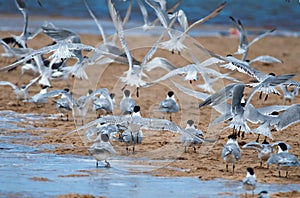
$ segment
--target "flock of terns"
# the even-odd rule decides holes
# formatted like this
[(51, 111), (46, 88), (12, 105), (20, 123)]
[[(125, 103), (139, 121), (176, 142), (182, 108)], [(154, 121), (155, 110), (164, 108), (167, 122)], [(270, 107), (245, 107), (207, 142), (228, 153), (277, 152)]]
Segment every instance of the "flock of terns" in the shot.
[[(277, 164), (280, 170), (286, 170), (290, 166), (300, 166), (299, 162), (296, 156), (288, 152), (291, 147), (283, 141), (274, 142), (270, 144), (266, 138), (273, 139), (272, 130), (281, 131), (300, 120), (300, 104), (284, 105), (275, 105), (256, 108), (251, 102), (254, 95), (260, 92), (260, 99), (264, 93), (266, 101), (270, 94), (283, 95), (284, 99), (291, 102), (298, 93), (300, 82), (292, 80), (295, 74), (276, 75), (272, 73), (266, 74), (251, 66), (252, 62), (274, 63), (283, 63), (278, 58), (265, 54), (248, 61), (248, 50), (256, 42), (272, 33), (275, 29), (270, 30), (256, 37), (249, 42), (246, 31), (240, 20), (230, 17), (234, 27), (239, 31), (240, 41), (236, 54), (242, 55), (241, 60), (232, 55), (221, 56), (194, 42), (195, 47), (211, 56), (207, 60), (199, 61), (196, 55), (190, 52), (191, 63), (177, 68), (166, 58), (157, 56), (156, 52), (158, 48), (170, 51), (170, 60), (174, 53), (182, 54), (190, 49), (184, 43), (187, 33), (198, 25), (216, 16), (226, 5), (225, 1), (208, 15), (189, 25), (187, 18), (183, 10), (179, 9), (180, 1), (175, 4), (171, 9), (166, 10), (166, 0), (136, 0), (139, 6), (144, 19), (143, 31), (147, 31), (161, 24), (163, 31), (141, 62), (136, 60), (133, 56), (126, 40), (125, 25), (129, 18), (131, 7), (131, 0), (126, 15), (122, 20), (112, 1), (108, 0), (108, 9), (117, 33), (109, 40), (103, 28), (85, 0), (83, 2), (101, 33), (104, 42), (99, 46), (95, 47), (81, 43), (80, 36), (74, 31), (58, 27), (48, 21), (32, 33), (28, 32), (28, 13), (24, 0), (16, 0), (16, 4), (24, 17), (24, 27), (21, 35), (14, 35), (0, 40), (5, 52), (0, 55), (4, 57), (17, 59), (13, 64), (0, 68), (0, 72), (14, 70), (21, 65), (21, 76), (29, 71), (35, 76), (27, 85), (18, 86), (12, 82), (0, 81), (0, 85), (11, 86), (15, 93), (18, 101), (41, 103), (46, 103), (49, 97), (62, 96), (56, 102), (57, 109), (63, 113), (73, 110), (73, 114), (85, 116), (89, 108), (93, 105), (93, 111), (98, 112), (98, 118), (68, 133), (68, 135), (81, 130), (86, 130), (85, 136), (87, 140), (94, 143), (89, 149), (90, 154), (98, 161), (105, 161), (105, 167), (111, 166), (105, 159), (117, 154), (110, 142), (117, 139), (129, 145), (133, 145), (141, 143), (143, 138), (142, 129), (159, 131), (166, 130), (181, 134), (181, 141), (185, 148), (193, 146), (195, 151), (195, 146), (206, 141), (203, 137), (204, 133), (196, 127), (193, 120), (188, 120), (184, 129), (172, 121), (171, 114), (176, 113), (180, 110), (173, 91), (168, 92), (165, 100), (161, 101), (159, 111), (169, 114), (170, 119), (148, 118), (141, 117), (140, 112), (141, 108), (131, 96), (131, 92), (126, 87), (136, 87), (136, 96), (139, 97), (139, 88), (145, 89), (166, 80), (171, 80), (177, 89), (190, 96), (202, 100), (198, 108), (209, 105), (221, 114), (211, 124), (225, 123), (233, 130), (222, 150), (222, 157), (226, 164), (227, 172), (229, 163), (233, 163), (233, 172), (237, 161), (241, 159), (241, 153), (237, 138), (248, 133), (258, 134), (257, 141), (247, 143), (243, 148), (257, 149), (261, 167), (264, 160), (268, 165)], [(120, 109), (123, 115), (113, 115), (112, 111), (116, 108), (115, 95), (109, 92), (107, 88), (100, 88), (96, 90), (88, 90), (87, 94), (75, 99), (68, 88), (61, 90), (47, 90), (52, 86), (50, 81), (59, 79), (67, 82), (70, 76), (84, 80), (90, 80), (85, 70), (89, 65), (115, 63), (128, 65), (128, 69), (120, 79), (123, 84), (124, 95), (120, 103)], [(252, 83), (244, 83), (230, 76), (231, 72), (225, 74), (213, 69), (210, 65), (216, 65), (254, 77)], [(37, 49), (27, 47), (27, 41), (42, 33), (46, 35), (53, 40), (53, 44)], [(204, 83), (198, 86), (203, 92), (192, 90), (185, 87), (172, 81), (172, 77), (180, 75), (185, 76), (183, 80), (192, 83), (198, 81), (200, 76)], [(253, 168), (247, 168), (247, 176), (243, 182), (247, 190), (254, 190), (256, 181)], [(159, 78), (149, 82), (145, 80), (150, 71), (158, 66), (167, 72)], [(220, 79), (226, 79), (234, 82), (219, 90), (213, 90), (213, 84)], [(33, 96), (29, 96), (28, 89), (35, 83), (41, 84), (41, 91)], [(152, 9), (158, 18), (152, 22), (148, 21), (148, 9)], [(247, 86), (253, 89), (248, 98), (244, 98), (244, 90)], [(84, 56), (82, 51), (92, 51), (92, 57)], [(76, 64), (68, 65), (67, 59), (76, 59)], [(248, 122), (258, 125), (256, 129), (250, 129)], [(260, 134), (265, 137), (263, 142), (259, 143)], [(279, 153), (272, 153), (277, 145)], [(118, 39), (122, 47), (116, 44)]]

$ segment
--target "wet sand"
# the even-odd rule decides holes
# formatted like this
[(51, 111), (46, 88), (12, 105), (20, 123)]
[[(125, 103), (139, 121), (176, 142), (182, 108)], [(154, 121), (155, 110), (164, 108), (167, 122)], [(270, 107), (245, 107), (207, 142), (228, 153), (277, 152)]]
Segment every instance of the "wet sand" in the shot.
[[(250, 166), (254, 167), (258, 182), (264, 183), (280, 183), (284, 184), (293, 183), (300, 184), (300, 168), (290, 168), (288, 178), (278, 176), (277, 168), (273, 165), (268, 170), (265, 163), (261, 169), (256, 151), (242, 149), (241, 159), (237, 164), (233, 175), (231, 165), (227, 173), (225, 169), (225, 164), (221, 156), (222, 146), (227, 142), (227, 136), (231, 133), (231, 129), (224, 129), (225, 125), (209, 126), (210, 121), (217, 115), (209, 106), (200, 110), (196, 108), (199, 101), (184, 94), (175, 89), (170, 82), (166, 82), (156, 86), (140, 89), (140, 98), (136, 98), (135, 89), (129, 88), (134, 92), (133, 96), (141, 107), (143, 116), (148, 117), (154, 116), (169, 118), (165, 115), (151, 110), (155, 109), (157, 104), (166, 97), (166, 93), (171, 89), (175, 90), (175, 95), (181, 106), (180, 112), (173, 116), (173, 121), (185, 128), (186, 119), (193, 119), (196, 123), (197, 127), (204, 132), (205, 138), (215, 140), (213, 143), (206, 143), (198, 147), (196, 154), (191, 147), (186, 154), (183, 147), (180, 143), (180, 135), (168, 132), (143, 131), (145, 137), (143, 143), (136, 146), (135, 154), (127, 153), (124, 144), (117, 142), (112, 142), (119, 155), (127, 155), (134, 158), (148, 158), (155, 161), (144, 161), (145, 164), (158, 165), (158, 169), (153, 170), (150, 174), (161, 176), (180, 176), (197, 177), (203, 180), (209, 180), (215, 178), (242, 180), (246, 173), (246, 168)], [(276, 63), (272, 64), (254, 64), (254, 67), (265, 73), (273, 72), (279, 74), (296, 73), (294, 80), (300, 81), (300, 65), (299, 61), (300, 53), (299, 49), (300, 43), (300, 38), (267, 37), (250, 47), (249, 58), (267, 54), (274, 56), (284, 61), (283, 64)], [(28, 145), (52, 144), (57, 146), (54, 150), (45, 150), (45, 152), (53, 152), (59, 154), (71, 154), (88, 155), (87, 149), (89, 145), (83, 138), (84, 131), (67, 136), (66, 134), (80, 125), (80, 121), (75, 122), (69, 112), (70, 121), (63, 121), (59, 118), (42, 123), (38, 127), (54, 128), (57, 130), (33, 131), (28, 131), (31, 135), (40, 137), (40, 139), (27, 142), (20, 140), (13, 140)], [(106, 87), (116, 94), (116, 101), (118, 105), (122, 97), (121, 85), (118, 81), (118, 77), (128, 68), (124, 65), (113, 64), (105, 68), (97, 83), (90, 85), (84, 80), (78, 80), (70, 78), (71, 89), (74, 97), (85, 92), (88, 88), (78, 89), (79, 84), (95, 88)], [(11, 110), (21, 113), (35, 113), (58, 114), (52, 98), (48, 103), (38, 107), (34, 104), (20, 102), (18, 106), (11, 88), (4, 86), (0, 86), (0, 110)], [(207, 48), (221, 55), (225, 55), (235, 52), (239, 41), (237, 37), (201, 37), (196, 40)], [(295, 124), (280, 132), (273, 132), (274, 141), (282, 140), (288, 143), (293, 148), (289, 151), (297, 156), (300, 152), (299, 139), (299, 124)], [(282, 96), (270, 95), (267, 101), (259, 100), (256, 94), (253, 100), (254, 106), (258, 107), (275, 104), (284, 104)], [(168, 57), (171, 62), (178, 67), (190, 62), (181, 56), (162, 50), (157, 51), (160, 56)], [(29, 42), (28, 46), (36, 49), (52, 42), (49, 38), (39, 34), (34, 40)], [(17, 82), (20, 74), (20, 67), (14, 71), (1, 73), (0, 80)], [(145, 46), (153, 38), (128, 37), (128, 43), (138, 46)], [(97, 35), (81, 35), (81, 42), (94, 46), (101, 41)], [(143, 47), (132, 51), (137, 60), (142, 60), (148, 48)], [(51, 90), (56, 89), (63, 89), (67, 83), (63, 81), (53, 81)], [(252, 78), (239, 73), (233, 73), (232, 76), (244, 82), (249, 82)], [(298, 191), (288, 193), (276, 193), (273, 197), (292, 197), (299, 196)], [(239, 141), (240, 146), (250, 141), (255, 141), (256, 136), (247, 134), (245, 138)], [(196, 89), (196, 83), (181, 82), (181, 77), (175, 77), (183, 86)], [(34, 85), (29, 90), (29, 95), (35, 95), (39, 90), (39, 85)], [(96, 113), (90, 112), (84, 121), (86, 123), (96, 118)], [(2, 67), (14, 61), (1, 57), (0, 63)], [(87, 72), (99, 74), (99, 67), (90, 67)], [(33, 78), (25, 74), (20, 83), (27, 83)], [(164, 71), (156, 70), (150, 74), (157, 78)], [(9, 36), (9, 32), (1, 32), (1, 37)], [(291, 103), (300, 103), (299, 95)], [(222, 81), (219, 86), (230, 83), (229, 81)], [(164, 160), (168, 163), (156, 162), (155, 160)], [(229, 71), (225, 69), (220, 69), (222, 73)], [(77, 197), (70, 195), (66, 195), (62, 197)], [(118, 108), (113, 114), (119, 114)], [(251, 90), (247, 89), (246, 97)]]

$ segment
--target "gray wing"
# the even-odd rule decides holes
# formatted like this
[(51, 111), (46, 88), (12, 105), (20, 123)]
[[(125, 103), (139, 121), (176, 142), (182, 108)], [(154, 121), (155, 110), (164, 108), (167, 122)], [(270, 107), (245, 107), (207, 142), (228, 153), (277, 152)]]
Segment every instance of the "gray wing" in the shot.
[(158, 47), (161, 40), (164, 36), (166, 32), (168, 32), (174, 23), (176, 18), (174, 18), (168, 25), (165, 30), (160, 36), (158, 40), (156, 41), (152, 47), (145, 56), (141, 64), (143, 67), (144, 63), (145, 65), (147, 61), (152, 58), (152, 57), (155, 53)]
[(225, 1), (212, 12), (208, 15), (207, 16), (200, 19), (196, 21), (187, 28), (184, 32), (184, 34), (187, 33), (193, 28), (197, 25), (198, 25), (216, 16), (224, 7), (226, 3), (226, 1)]
[(87, 0), (84, 0), (85, 5), (89, 13), (93, 19), (97, 26), (101, 34), (104, 44), (108, 43), (107, 42), (105, 34), (103, 29), (101, 25), (93, 13), (89, 6), (87, 2)]
[(223, 146), (222, 153), (222, 158), (223, 158), (228, 155), (231, 154), (237, 159), (241, 158), (240, 157), (240, 148), (235, 144), (226, 144)]
[(133, 65), (132, 56), (129, 48), (125, 39), (124, 31), (123, 29), (123, 25), (119, 15), (116, 10), (111, 0), (108, 0), (108, 5), (109, 11), (115, 27), (117, 31), (120, 41), (121, 44), (126, 54), (128, 60), (129, 68), (130, 69), (132, 69)]
[(52, 23), (49, 23), (41, 26), (42, 29), (44, 34), (45, 34), (52, 39), (57, 42), (60, 41), (65, 40), (69, 38), (74, 36), (75, 37), (79, 37), (76, 33), (71, 30), (62, 28), (58, 28), (53, 25)]
[(261, 34), (256, 37), (248, 44), (248, 48), (253, 44), (259, 40), (270, 34), (276, 30), (275, 27), (274, 29), (264, 32), (266, 33)]
[(7, 86), (5, 85), (11, 86), (13, 90), (19, 90), (19, 88), (14, 84), (10, 82), (6, 81), (0, 81), (0, 85), (2, 85)]
[(182, 86), (181, 85), (176, 83), (172, 81), (172, 82), (178, 89), (186, 94), (194, 97), (198, 99), (203, 100), (208, 99), (206, 98), (210, 97), (210, 95), (205, 93), (200, 92), (186, 88)]
[(159, 67), (166, 70), (167, 71), (171, 71), (175, 69), (177, 68), (168, 60), (168, 59), (160, 57), (156, 57), (154, 58), (145, 64), (144, 63), (143, 67), (146, 71), (150, 71), (155, 68)]
[(267, 160), (267, 164), (277, 164), (285, 166), (300, 166), (300, 164), (298, 158), (294, 155), (290, 153), (288, 153), (282, 152), (284, 153), (272, 154), (271, 157)]
[(283, 63), (283, 61), (272, 56), (266, 55), (261, 55), (263, 56), (259, 56), (251, 60), (249, 63), (250, 64), (254, 62), (258, 62), (257, 61), (265, 63), (275, 63), (273, 62), (278, 63)]
[(254, 149), (258, 151), (261, 151), (263, 147), (262, 144), (257, 142), (252, 141), (250, 142), (249, 142), (241, 147), (243, 148), (247, 148)]
[(143, 18), (145, 26), (149, 26), (150, 24), (148, 16), (147, 8), (146, 10), (144, 3), (140, 0), (137, 0), (139, 7), (143, 16)]
[(293, 105), (281, 114), (278, 118), (279, 121), (276, 125), (275, 123), (275, 128), (278, 130), (283, 130), (289, 126), (296, 123), (300, 121), (300, 104), (295, 104)]
[(257, 108), (255, 109), (258, 111), (262, 114), (264, 115), (268, 115), (275, 111), (275, 112), (282, 111), (283, 111), (289, 108), (291, 106), (289, 105), (272, 105), (270, 106), (269, 106)]
[(223, 102), (229, 98), (232, 97), (232, 89), (238, 84), (230, 84), (228, 85), (219, 91), (217, 93), (213, 94), (207, 98), (203, 102), (199, 104), (199, 108), (200, 108), (207, 105), (213, 105), (211, 106), (217, 105)]
[(157, 16), (161, 23), (162, 23), (163, 27), (167, 28), (169, 23), (169, 20), (166, 12), (164, 11), (156, 4), (151, 0), (145, 0), (145, 1), (148, 5), (154, 9)]

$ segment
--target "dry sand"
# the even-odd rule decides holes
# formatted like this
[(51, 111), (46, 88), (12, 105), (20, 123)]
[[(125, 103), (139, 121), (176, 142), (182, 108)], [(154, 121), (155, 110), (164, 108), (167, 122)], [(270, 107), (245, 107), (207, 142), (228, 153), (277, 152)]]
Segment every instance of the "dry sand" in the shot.
[[(143, 143), (136, 146), (136, 154), (126, 154), (125, 145), (113, 142), (119, 155), (127, 155), (134, 158), (145, 157), (156, 160), (168, 160), (164, 163), (152, 161), (142, 163), (159, 166), (150, 174), (162, 176), (180, 176), (197, 177), (203, 180), (218, 178), (241, 180), (245, 175), (246, 168), (250, 166), (254, 167), (259, 182), (266, 183), (300, 183), (300, 168), (290, 168), (288, 178), (278, 177), (278, 172), (275, 166), (271, 166), (270, 169), (260, 168), (257, 153), (252, 150), (242, 150), (241, 160), (237, 163), (234, 175), (230, 165), (229, 172), (225, 172), (225, 164), (221, 157), (222, 146), (226, 143), (228, 134), (232, 133), (230, 129), (223, 129), (226, 125), (215, 127), (208, 126), (212, 118), (217, 115), (209, 106), (200, 110), (196, 108), (199, 101), (186, 95), (180, 93), (168, 82), (148, 88), (142, 88), (140, 92), (141, 96), (137, 99), (133, 88), (134, 95), (142, 109), (142, 115), (146, 117), (155, 116), (161, 117), (165, 115), (150, 111), (156, 108), (153, 104), (157, 104), (164, 99), (168, 90), (172, 89), (176, 90), (176, 97), (181, 105), (181, 112), (173, 116), (173, 121), (184, 127), (187, 119), (194, 119), (199, 129), (203, 131), (206, 138), (218, 140), (213, 143), (207, 143), (198, 147), (196, 154), (191, 148), (186, 154), (180, 142), (180, 135), (169, 132), (154, 132), (144, 131), (145, 138)], [(259, 55), (268, 54), (283, 60), (284, 64), (253, 64), (256, 68), (266, 73), (273, 72), (277, 74), (284, 74), (293, 73), (297, 74), (294, 80), (300, 80), (300, 65), (299, 61), (300, 53), (299, 49), (300, 43), (300, 38), (267, 37), (252, 46), (249, 53), (249, 59)], [(50, 120), (37, 126), (53, 128), (58, 130), (36, 131), (29, 131), (32, 135), (41, 137), (40, 139), (29, 142), (22, 140), (14, 140), (29, 145), (54, 144), (58, 146), (53, 150), (45, 150), (45, 152), (54, 152), (60, 154), (71, 154), (88, 155), (87, 148), (88, 144), (82, 140), (83, 132), (68, 136), (64, 135), (77, 127), (72, 118), (71, 121)], [(39, 113), (56, 114), (55, 104), (51, 102), (37, 108), (35, 104), (22, 103), (18, 106), (11, 88), (0, 86), (0, 110), (11, 110), (21, 113)], [(100, 79), (90, 88), (106, 87), (116, 94), (117, 105), (122, 97), (121, 85), (118, 81), (118, 77), (126, 70), (128, 66), (112, 64), (104, 69)], [(235, 52), (239, 41), (237, 37), (201, 37), (196, 40), (207, 48), (219, 54), (224, 55)], [(273, 132), (274, 141), (283, 140), (292, 146), (291, 153), (298, 155), (300, 150), (299, 141), (299, 124), (295, 124), (280, 132)], [(142, 47), (133, 51), (135, 58), (141, 61), (146, 52), (145, 47), (152, 38), (134, 37), (128, 37), (128, 43), (132, 46)], [(181, 56), (159, 49), (158, 54), (167, 58), (178, 67), (189, 63), (184, 57), (185, 53)], [(282, 96), (271, 95), (267, 101), (259, 100), (257, 95), (253, 99), (253, 104), (257, 107), (274, 104), (283, 104)], [(34, 40), (29, 42), (29, 46), (35, 49), (51, 42), (48, 38), (39, 34)], [(20, 73), (20, 68), (14, 71), (1, 73), (0, 80), (16, 82)], [(81, 42), (95, 46), (99, 41), (99, 37), (94, 35), (81, 35)], [(52, 83), (53, 89), (61, 89), (67, 86), (65, 81), (58, 81)], [(248, 76), (238, 73), (234, 73), (231, 75), (244, 82), (251, 80)], [(296, 191), (285, 194), (278, 193), (273, 197), (291, 197), (300, 196)], [(87, 85), (87, 81), (70, 79), (71, 86)], [(239, 141), (241, 146), (250, 141), (255, 141), (256, 136), (246, 135), (245, 139)], [(14, 61), (0, 57), (0, 67), (4, 66)], [(39, 90), (39, 86), (35, 85), (28, 90), (30, 95), (36, 94)], [(180, 77), (174, 77), (185, 86), (196, 89), (195, 83), (191, 85), (187, 82), (182, 82)], [(98, 75), (100, 71), (99, 67), (91, 67), (89, 73)], [(29, 82), (31, 76), (25, 75), (22, 79), (20, 84)], [(74, 97), (82, 91), (78, 88), (71, 87)], [(96, 114), (89, 114), (84, 123), (96, 118)], [(156, 77), (165, 71), (156, 70), (150, 74)], [(9, 36), (9, 32), (1, 32), (1, 37)], [(299, 103), (300, 99), (298, 95), (292, 103)], [(217, 85), (222, 86), (230, 81), (223, 81)], [(221, 68), (222, 73), (229, 71)], [(113, 113), (118, 114), (118, 109)], [(250, 90), (246, 90), (248, 94)]]

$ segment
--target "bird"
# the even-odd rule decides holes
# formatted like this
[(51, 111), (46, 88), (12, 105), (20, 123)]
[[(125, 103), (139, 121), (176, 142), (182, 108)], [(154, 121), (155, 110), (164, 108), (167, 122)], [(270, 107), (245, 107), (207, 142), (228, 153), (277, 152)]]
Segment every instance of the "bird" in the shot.
[[(258, 157), (260, 161), (260, 167), (262, 167), (263, 160), (264, 161), (266, 162), (270, 157), (273, 152), (273, 148), (283, 141), (278, 141), (271, 144), (270, 143), (266, 141), (266, 137), (262, 143), (254, 142), (249, 142), (241, 147), (244, 148), (251, 149), (255, 149), (258, 153)], [(288, 146), (287, 144), (288, 148), (290, 148), (289, 144)]]
[(40, 76), (37, 77), (33, 79), (26, 85), (22, 85), (21, 88), (19, 88), (14, 84), (10, 82), (6, 81), (0, 81), (0, 85), (7, 86), (5, 85), (11, 86), (11, 89), (12, 87), (14, 93), (15, 93), (18, 104), (19, 104), (20, 99), (21, 100), (27, 100), (29, 97), (28, 93), (28, 89), (35, 83), (39, 80)]
[(280, 88), (281, 88), (283, 92), (283, 96), (284, 104), (288, 101), (291, 103), (295, 96), (298, 95), (299, 88), (297, 87), (293, 87), (289, 92), (288, 86), (286, 85), (281, 85)]
[[(249, 47), (259, 40), (270, 34), (276, 30), (277, 29), (272, 29), (264, 33), (259, 35), (253, 39), (249, 44), (248, 39), (248, 37), (245, 29), (240, 20), (236, 21), (232, 16), (229, 17), (233, 23), (235, 27), (239, 31), (240, 39), (240, 40), (237, 52), (234, 53), (237, 54), (243, 54), (242, 60), (245, 61), (247, 58), (248, 53), (249, 49)], [(277, 62), (278, 59), (274, 58), (275, 61)]]
[(98, 118), (100, 115), (102, 109), (103, 112), (104, 110), (106, 114), (108, 113), (112, 113), (114, 108), (113, 99), (113, 97), (112, 99), (110, 94), (108, 99), (107, 97), (106, 99), (106, 96), (101, 94), (99, 98), (97, 97), (94, 98), (93, 105), (93, 111), (98, 112)]
[(130, 114), (132, 113), (135, 106), (137, 105), (135, 100), (132, 97), (131, 99), (131, 94), (130, 90), (124, 90), (124, 92), (122, 100), (120, 102), (120, 109), (123, 115)]
[(228, 164), (231, 163), (233, 164), (233, 174), (234, 172), (236, 162), (240, 160), (241, 154), (240, 148), (238, 144), (236, 134), (233, 133), (228, 136), (228, 140), (226, 144), (223, 146), (222, 151), (222, 155), (221, 155), (226, 164), (226, 172), (228, 172)]
[[(170, 35), (170, 40), (165, 41), (161, 43), (160, 42), (161, 47), (170, 51), (171, 51), (173, 55), (176, 50), (180, 56), (182, 50), (188, 49), (187, 48), (183, 43), (183, 42), (186, 37), (187, 33), (191, 31), (193, 28), (202, 23), (214, 17), (225, 7), (226, 3), (227, 2), (224, 2), (208, 15), (207, 16), (197, 20), (193, 24), (189, 25), (188, 26), (187, 18), (183, 10), (179, 10), (176, 14), (179, 22), (183, 29), (183, 31), (179, 33)], [(151, 0), (146, 0), (147, 4)], [(156, 9), (158, 13), (160, 9), (157, 8)], [(154, 9), (155, 7), (152, 6)]]
[(101, 138), (99, 142), (95, 142), (88, 150), (89, 154), (93, 156), (93, 157), (96, 161), (96, 166), (98, 169), (98, 163), (99, 161), (103, 161), (105, 162), (105, 166), (106, 168), (110, 168), (111, 166), (109, 162), (107, 160), (108, 158), (117, 154), (117, 153), (114, 148), (109, 141), (109, 137), (108, 134), (101, 134)]
[(252, 191), (252, 195), (254, 195), (254, 191), (256, 187), (257, 182), (256, 177), (254, 171), (255, 170), (251, 167), (248, 167), (247, 169), (247, 173), (245, 178), (244, 178), (242, 182), (243, 184), (243, 186), (246, 191), (246, 198), (247, 196), (247, 191)]
[(179, 134), (186, 133), (193, 137), (197, 141), (203, 141), (202, 139), (192, 134), (187, 130), (168, 120), (156, 118), (145, 118), (141, 116), (140, 111), (140, 106), (135, 106), (134, 108), (134, 112), (130, 115), (123, 115), (119, 116), (113, 115), (109, 115), (103, 116), (80, 127), (67, 133), (66, 135), (70, 135), (76, 132), (95, 126), (96, 124), (103, 123), (108, 123), (117, 125), (122, 128), (123, 132), (124, 131), (128, 129), (133, 135), (134, 133), (139, 134), (141, 130), (142, 129), (158, 131), (168, 131)]
[[(15, 0), (16, 5), (18, 9), (19, 10), (20, 10), (23, 16), (24, 20), (24, 24), (22, 32), (19, 36), (15, 35), (10, 36), (12, 37), (7, 37), (3, 39), (7, 44), (12, 43), (13, 45), (13, 46), (17, 44), (18, 47), (21, 48), (27, 48), (27, 41), (34, 38), (41, 30), (42, 29), (38, 28), (32, 33), (31, 33), (27, 30), (28, 26), (28, 10), (26, 4), (24, 0)], [(39, 4), (41, 6), (40, 1), (37, 1)]]
[(177, 113), (179, 109), (179, 107), (174, 96), (174, 92), (173, 91), (169, 91), (165, 100), (161, 101), (159, 105), (159, 111), (166, 113), (167, 113), (171, 116), (169, 118), (171, 122), (172, 120), (172, 113)]
[[(158, 47), (159, 42), (163, 37), (165, 33), (175, 21), (173, 18), (173, 20), (165, 31), (163, 32), (155, 43), (145, 56), (142, 61), (137, 63), (134, 61), (131, 53), (125, 38), (123, 26), (118, 13), (115, 8), (113, 3), (109, 0), (108, 3), (109, 10), (115, 27), (120, 40), (120, 42), (125, 52), (126, 56), (128, 60), (128, 64), (129, 68), (128, 69), (120, 79), (125, 85), (122, 89), (123, 90), (127, 85), (136, 87), (137, 91), (137, 97), (139, 97), (139, 87), (145, 86), (147, 83), (141, 78), (148, 76), (142, 71), (147, 68), (146, 67), (146, 63), (150, 60), (155, 53)], [(150, 68), (152, 69), (156, 67), (161, 67), (166, 70), (170, 71), (169, 67), (165, 65), (155, 65)]]
[[(61, 98), (57, 99), (59, 100), (54, 101), (56, 105), (56, 109), (61, 113), (61, 120), (63, 120), (63, 114), (66, 113), (66, 120), (69, 121), (68, 111), (72, 111), (73, 107), (72, 108), (72, 104), (65, 94), (61, 94)], [(68, 92), (69, 94), (70, 92), (69, 88), (65, 88), (64, 91)]]
[(269, 191), (264, 190), (262, 191), (258, 194), (257, 198), (270, 198), (270, 196), (268, 192)]
[(274, 154), (273, 153), (267, 161), (267, 165), (274, 164), (276, 164), (278, 168), (279, 177), (281, 177), (280, 171), (283, 170), (287, 171), (286, 172), (286, 178), (288, 175), (288, 169), (290, 166), (294, 166), (299, 167), (300, 165), (300, 163), (298, 159), (295, 155), (288, 152), (288, 146), (284, 143), (282, 142), (278, 144), (278, 153)]
[(195, 136), (200, 137), (198, 136), (203, 136), (203, 132), (195, 127), (194, 121), (193, 120), (189, 120), (188, 119), (187, 124), (185, 129), (190, 132), (189, 133), (189, 134), (186, 133), (182, 133), (181, 138), (181, 142), (184, 146), (185, 148), (185, 152), (187, 152), (187, 147), (192, 146), (194, 150), (195, 154), (196, 152), (196, 146), (200, 143), (204, 141), (199, 141), (199, 139), (196, 139), (189, 135), (190, 134), (193, 134)]
[(119, 136), (119, 140), (122, 142), (125, 142), (126, 146), (126, 150), (128, 154), (129, 150), (128, 146), (130, 145), (134, 146), (132, 148), (132, 153), (136, 152), (135, 151), (135, 145), (137, 144), (141, 144), (143, 139), (143, 134), (141, 130), (139, 130), (135, 132), (129, 130), (129, 129), (125, 129)]

